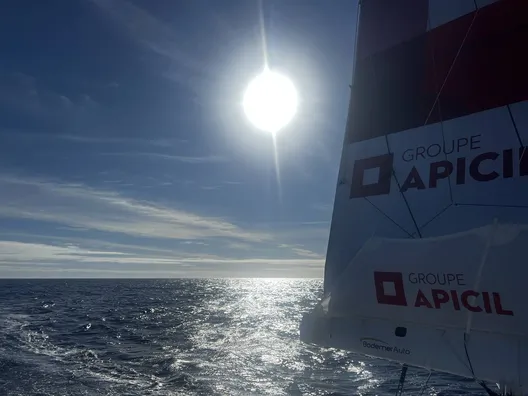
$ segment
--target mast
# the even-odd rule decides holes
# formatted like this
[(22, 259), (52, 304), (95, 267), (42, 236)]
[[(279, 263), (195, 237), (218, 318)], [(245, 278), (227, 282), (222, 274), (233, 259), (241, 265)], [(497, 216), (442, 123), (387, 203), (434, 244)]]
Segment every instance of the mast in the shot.
[[(446, 372), (470, 378), (500, 382), (516, 394), (528, 394), (528, 355), (528, 316), (518, 297), (524, 293), (527, 273), (522, 247), (528, 240), (528, 158), (525, 154), (525, 141), (528, 137), (528, 59), (525, 55), (528, 38), (528, 0), (362, 0), (359, 8), (351, 95), (325, 268), (324, 301), (302, 321), (301, 337), (304, 341), (345, 349), (414, 366)], [(436, 353), (429, 355), (420, 350), (431, 348)], [(491, 350), (500, 363), (484, 352)]]

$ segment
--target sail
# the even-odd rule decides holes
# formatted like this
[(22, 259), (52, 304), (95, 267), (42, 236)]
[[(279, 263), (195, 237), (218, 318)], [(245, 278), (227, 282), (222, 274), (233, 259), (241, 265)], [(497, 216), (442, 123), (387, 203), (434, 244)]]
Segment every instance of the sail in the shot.
[[(520, 379), (526, 380), (528, 375), (528, 315), (522, 293), (528, 274), (528, 266), (524, 265), (525, 247), (528, 243), (528, 226), (491, 224), (487, 226), (445, 236), (417, 239), (371, 238), (356, 255), (326, 299), (317, 310), (304, 318), (301, 334), (304, 340), (328, 347), (336, 347), (390, 360), (467, 377), (518, 385)], [(508, 271), (513, 266), (517, 271)]]
[[(362, 0), (360, 4), (354, 73), (348, 119), (342, 153), (325, 269), (325, 299), (303, 322), (301, 335), (304, 340), (467, 376), (528, 386), (528, 366), (517, 364), (527, 352), (528, 320), (519, 302), (523, 293), (524, 269), (522, 246), (527, 243), (524, 225), (528, 224), (528, 150), (523, 149), (528, 141), (528, 59), (525, 55), (528, 38), (528, 0)], [(499, 354), (504, 370), (489, 371), (483, 359), (492, 361)], [(437, 343), (437, 357), (427, 352), (430, 339)], [(380, 283), (394, 289), (380, 300)], [(509, 233), (501, 243), (496, 241), (501, 232)], [(406, 304), (391, 304), (399, 299), (405, 297)], [(396, 336), (400, 329), (406, 329), (406, 336)], [(410, 353), (393, 354), (402, 348)]]

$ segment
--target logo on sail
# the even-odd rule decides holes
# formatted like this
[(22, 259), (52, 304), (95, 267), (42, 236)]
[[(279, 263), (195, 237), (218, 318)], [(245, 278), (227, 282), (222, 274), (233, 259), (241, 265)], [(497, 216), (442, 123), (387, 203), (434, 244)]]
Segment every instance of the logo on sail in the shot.
[[(393, 169), (393, 153), (361, 159), (355, 161), (352, 178), (351, 189), (351, 193), (350, 197), (353, 198), (389, 194), (391, 187), (391, 181)], [(377, 181), (370, 183), (365, 183), (365, 173), (369, 171), (377, 172)]]
[(405, 293), (403, 279), (403, 274), (398, 272), (382, 272), (374, 271), (374, 279), (377, 299), (378, 303), (382, 304), (404, 306), (408, 305)]
[[(481, 150), (480, 142), (480, 135), (474, 135), (468, 138), (461, 138), (454, 140), (451, 145), (433, 143), (427, 147), (421, 146), (406, 150), (401, 154), (402, 167), (398, 170), (399, 190), (403, 193), (414, 190), (432, 189), (437, 188), (443, 179), (451, 178), (456, 185), (464, 185), (469, 180), (480, 182), (489, 182), (500, 178), (505, 179), (512, 178), (516, 176), (528, 176), (528, 155), (524, 155), (526, 151), (525, 146), (518, 149), (509, 148), (498, 152), (482, 152), (473, 156), (461, 156), (452, 160), (445, 159), (437, 160), (444, 154), (458, 154), (465, 149), (471, 152)], [(351, 183), (350, 198), (362, 198), (370, 196), (391, 194), (391, 182), (394, 172), (394, 153), (387, 154), (355, 160)], [(411, 162), (428, 159), (436, 161), (429, 163), (427, 171), (421, 170)], [(376, 174), (373, 181), (365, 176), (369, 174)], [(405, 168), (405, 164), (409, 164), (409, 168), (402, 172)]]
[(420, 286), (416, 292), (405, 291), (404, 274), (400, 272), (388, 272), (374, 271), (374, 280), (377, 302), (380, 304), (398, 306), (412, 306), (416, 308), (443, 309), (450, 308), (457, 311), (464, 310), (477, 313), (481, 312), (491, 314), (514, 316), (513, 311), (503, 308), (500, 293), (467, 289), (462, 274), (410, 273), (406, 276), (408, 283)]

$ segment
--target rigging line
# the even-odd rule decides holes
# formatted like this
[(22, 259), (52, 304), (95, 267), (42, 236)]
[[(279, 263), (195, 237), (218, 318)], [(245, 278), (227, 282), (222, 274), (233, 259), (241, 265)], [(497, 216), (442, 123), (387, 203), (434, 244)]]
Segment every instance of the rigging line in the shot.
[(503, 204), (491, 204), (471, 203), (455, 203), (454, 206), (465, 206), (486, 207), (496, 207), (509, 208), (528, 209), (528, 205), (523, 205)]
[(378, 211), (383, 215), (390, 221), (406, 234), (411, 238), (414, 238), (413, 234), (410, 233), (406, 230), (399, 224), (370, 200), (366, 197), (363, 198), (368, 202)]
[(468, 362), (470, 371), (473, 378), (474, 379), (476, 380), (475, 373), (474, 375), (474, 370), (472, 364), (468, 351), (467, 346), (467, 337), (468, 335), (465, 331), (464, 336), (464, 348), (467, 361)]
[(428, 384), (432, 374), (432, 372), (430, 369), (429, 374), (426, 381), (422, 387), (420, 394), (420, 396), (422, 396), (427, 388), (428, 386)]
[(442, 84), (439, 91), (436, 96), (435, 100), (432, 105), (431, 109), (423, 125), (427, 125), (429, 119), (437, 103), (451, 73), (457, 60), (466, 41), (473, 26), (478, 14), (479, 10), (478, 7), (475, 12), (472, 20), (457, 52)]
[(351, 111), (355, 94), (354, 90), (355, 78), (355, 72), (357, 64), (357, 53), (359, 32), (359, 28), (361, 5), (361, 0), (359, 0), (356, 10), (356, 23), (354, 45), (353, 53), (352, 74), (351, 81), (349, 85), (350, 93), (349, 98), (347, 118), (345, 126), (345, 130), (343, 142), (342, 156), (341, 161), (343, 161), (343, 154), (346, 146), (351, 143), (351, 125), (350, 127)]
[[(446, 144), (445, 134), (444, 129), (444, 125), (440, 100), (438, 100), (438, 111), (440, 118), (440, 126), (443, 144), (443, 150), (446, 161), (448, 160), (448, 155), (445, 150)], [(435, 84), (438, 76), (437, 71), (435, 53), (435, 47), (433, 46), (431, 51), (432, 55), (433, 67), (434, 78)], [(448, 176), (448, 180), (449, 194), (450, 202), (452, 205), (454, 201), (453, 198), (452, 186), (451, 177), (451, 172)], [(430, 16), (429, 14), (428, 18), (428, 22), (429, 26), (431, 25)]]
[(471, 370), (466, 361), (461, 357), (457, 351), (453, 346), (451, 342), (447, 337), (445, 339), (446, 330), (444, 329), (442, 333), (442, 337), (444, 338), (445, 342), (445, 343), (450, 350), (450, 351), (459, 363), (471, 371)]
[(466, 356), (472, 376), (475, 382), (481, 386), (488, 394), (490, 396), (501, 396), (495, 392), (488, 387), (485, 383), (485, 382), (476, 378), (475, 375), (471, 360), (468, 352), (467, 345), (467, 337), (468, 335), (465, 331), (464, 336), (464, 348)]
[[(434, 216), (422, 225), (420, 227), (422, 230), (433, 221), (436, 219), (451, 207), (454, 206), (454, 203), (451, 203), (447, 205), (442, 209)], [(414, 236), (414, 233), (413, 234)]]
[[(419, 238), (422, 238), (422, 235), (410, 206), (406, 197), (402, 189), (395, 172), (394, 167), (392, 167), (391, 173), (395, 180), (402, 197), (409, 213), (413, 223), (416, 229), (416, 233), (418, 234)], [(388, 137), (388, 135), (386, 134), (384, 135), (387, 148), (387, 151), (390, 155), (390, 147)]]
[(402, 369), (397, 390), (396, 392), (396, 396), (401, 396), (403, 392), (404, 385), (407, 371), (408, 369), (408, 367), (405, 363), (402, 368)]
[(358, 38), (359, 31), (360, 11), (362, 3), (362, 2), (363, 1), (359, 0), (356, 9), (356, 22), (355, 35), (354, 46), (353, 55), (352, 74), (352, 83), (354, 82), (355, 78), (354, 79), (357, 60), (357, 56)]
[[(524, 145), (518, 129), (518, 127), (512, 113), (510, 105), (509, 104), (506, 106), (513, 126), (518, 140), (521, 147), (523, 148), (525, 147)], [(521, 158), (522, 161), (522, 157), (524, 154), (524, 149)]]

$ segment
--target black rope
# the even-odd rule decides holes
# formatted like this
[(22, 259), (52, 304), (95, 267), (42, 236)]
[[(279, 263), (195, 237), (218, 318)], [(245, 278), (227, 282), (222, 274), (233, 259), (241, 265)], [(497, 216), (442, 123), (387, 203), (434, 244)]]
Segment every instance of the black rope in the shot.
[(486, 385), (484, 381), (478, 380), (475, 375), (471, 360), (468, 352), (467, 345), (467, 341), (468, 333), (464, 333), (464, 348), (466, 356), (472, 376), (476, 383), (477, 383), (487, 392), (489, 396), (500, 396), (500, 395), (492, 390)]
[(424, 396), (423, 395), (428, 386), (428, 384), (432, 374), (432, 371), (430, 371), (426, 381), (422, 387), (420, 394), (420, 396)]
[(478, 384), (487, 392), (489, 396), (500, 396), (499, 394), (492, 390), (486, 385), (484, 381), (477, 381)]
[(465, 331), (464, 336), (464, 348), (466, 356), (472, 376), (475, 379), (474, 369), (473, 368), (471, 360), (469, 356), (468, 350), (467, 347), (467, 337), (468, 335)]
[(402, 369), (398, 386), (396, 393), (396, 396), (401, 396), (403, 392), (404, 385), (407, 371), (408, 368), (407, 365), (403, 365)]

